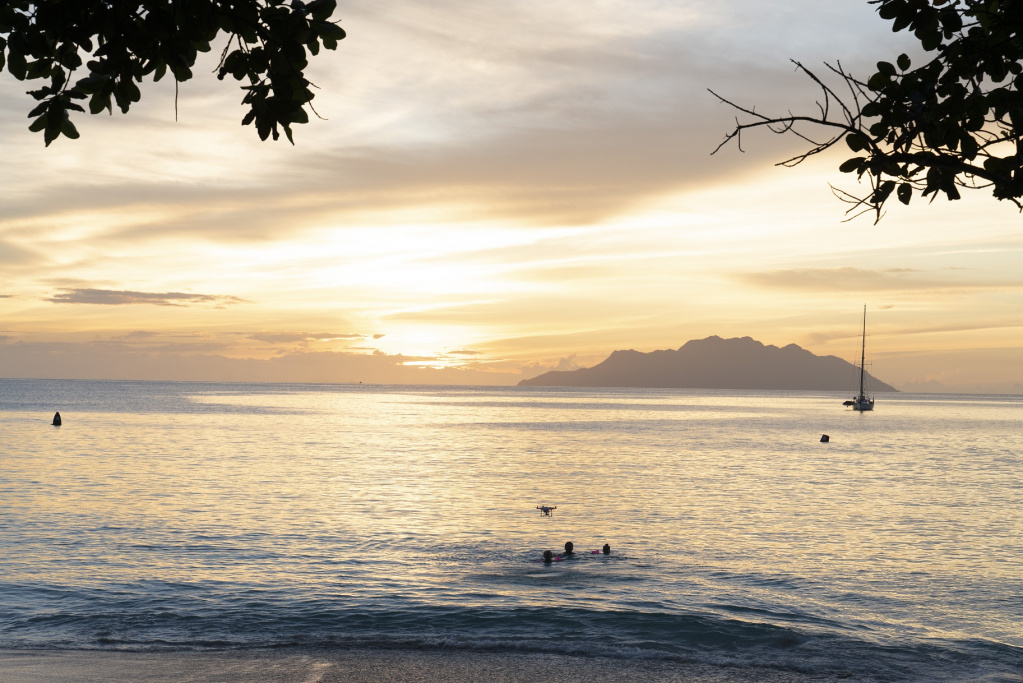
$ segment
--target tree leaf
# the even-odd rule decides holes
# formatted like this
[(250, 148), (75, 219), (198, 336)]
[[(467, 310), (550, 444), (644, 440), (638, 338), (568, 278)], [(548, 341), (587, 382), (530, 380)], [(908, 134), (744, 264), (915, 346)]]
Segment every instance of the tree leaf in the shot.
[(8, 52), (7, 62), (8, 72), (18, 80), (25, 80), (27, 72), (27, 62), (23, 53), (12, 50)]
[(903, 183), (898, 186), (897, 195), (899, 201), (905, 205), (909, 205), (912, 194), (912, 186), (908, 183)]
[(883, 90), (891, 81), (890, 77), (883, 73), (877, 72), (867, 81), (867, 85), (871, 90), (878, 91)]
[(68, 116), (66, 112), (65, 113), (64, 120), (61, 126), (61, 133), (71, 139), (77, 139), (81, 136)]
[(868, 148), (869, 142), (867, 138), (860, 133), (851, 133), (846, 136), (846, 143), (853, 152), (858, 152)]
[(91, 114), (95, 115), (105, 110), (112, 114), (112, 109), (111, 94), (108, 92), (98, 92), (93, 94), (89, 102), (89, 110)]
[[(333, 49), (347, 34), (332, 18), (338, 0), (140, 0), (136, 3), (105, 0), (0, 0), (0, 67), (19, 80), (49, 79), (49, 87), (31, 91), (42, 106), (30, 104), (32, 132), (42, 132), (47, 145), (59, 136), (79, 137), (67, 114), (83, 109), (72, 100), (87, 100), (89, 113), (97, 114), (105, 109), (112, 113), (114, 103), (125, 114), (142, 95), (138, 85), (150, 77), (158, 82), (170, 71), (180, 83), (191, 78), (198, 54), (209, 50), (223, 30), (231, 34), (227, 43), (234, 50), (217, 70), (221, 79), (228, 73), (254, 89), (246, 90), (242, 106), (247, 108), (243, 124), (255, 123), (260, 138), (280, 137), (280, 127), (292, 141), (294, 124), (308, 122), (309, 116), (301, 107), (314, 97), (304, 72), (311, 56), (319, 54), (324, 47)], [(71, 88), (66, 81), (73, 71), (79, 80)]]
[(876, 66), (877, 66), (877, 71), (881, 73), (890, 78), (896, 75), (896, 70), (895, 66), (888, 62), (884, 61), (879, 61)]
[(839, 168), (840, 172), (844, 173), (848, 173), (859, 170), (860, 168), (866, 160), (864, 157), (855, 157), (850, 159), (849, 159), (842, 163)]

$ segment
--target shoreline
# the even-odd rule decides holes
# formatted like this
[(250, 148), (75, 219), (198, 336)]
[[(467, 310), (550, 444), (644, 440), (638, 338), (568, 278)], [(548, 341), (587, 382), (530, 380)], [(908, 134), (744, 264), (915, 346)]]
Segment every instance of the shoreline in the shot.
[(454, 681), (469, 683), (556, 680), (560, 683), (648, 681), (684, 681), (690, 683), (796, 683), (829, 679), (766, 668), (717, 666), (694, 663), (633, 660), (538, 653), (521, 653), (444, 650), (430, 651), (383, 649), (192, 651), (153, 651), (0, 649), (0, 670), (6, 683), (94, 683), (144, 680), (150, 683), (216, 682), (221, 683), (382, 683), (412, 681), (428, 683)]

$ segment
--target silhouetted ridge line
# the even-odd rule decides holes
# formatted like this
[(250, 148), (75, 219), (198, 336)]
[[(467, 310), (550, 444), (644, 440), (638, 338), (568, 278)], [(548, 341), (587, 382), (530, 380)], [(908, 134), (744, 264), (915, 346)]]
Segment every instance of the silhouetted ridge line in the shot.
[[(782, 348), (763, 344), (749, 337), (723, 339), (715, 335), (704, 339), (688, 341), (677, 350), (660, 350), (647, 353), (630, 350), (617, 350), (597, 366), (570, 371), (551, 371), (534, 378), (519, 382), (519, 386), (615, 387), (848, 391), (852, 377), (858, 378), (859, 368), (835, 356), (817, 356), (793, 343)], [(872, 391), (881, 392), (899, 390), (867, 374)]]

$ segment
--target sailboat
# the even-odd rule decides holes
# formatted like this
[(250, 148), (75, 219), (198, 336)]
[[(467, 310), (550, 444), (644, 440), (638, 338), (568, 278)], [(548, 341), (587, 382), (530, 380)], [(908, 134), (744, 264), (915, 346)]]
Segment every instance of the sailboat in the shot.
[(864, 391), (865, 361), (865, 328), (866, 306), (864, 304), (862, 342), (861, 347), (861, 354), (859, 388), (858, 395), (851, 400), (844, 401), (843, 405), (852, 407), (854, 411), (872, 411), (874, 407), (874, 398), (866, 395)]

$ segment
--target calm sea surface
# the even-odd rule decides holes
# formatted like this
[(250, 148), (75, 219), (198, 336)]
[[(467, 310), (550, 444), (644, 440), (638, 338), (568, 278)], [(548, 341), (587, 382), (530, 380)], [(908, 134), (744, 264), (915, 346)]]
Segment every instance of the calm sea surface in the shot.
[[(860, 680), (1023, 681), (1023, 397), (881, 394), (874, 413), (851, 413), (837, 394), (650, 390), (602, 390), (0, 380), (0, 648), (225, 649), (276, 647), (380, 647), (545, 652), (704, 663)], [(545, 550), (559, 551), (572, 540), (577, 556), (548, 564), (537, 561)], [(552, 517), (540, 516), (536, 505), (557, 505)], [(49, 424), (55, 409), (64, 416), (61, 428)], [(612, 555), (589, 553), (606, 543)]]

